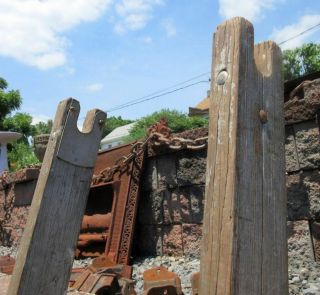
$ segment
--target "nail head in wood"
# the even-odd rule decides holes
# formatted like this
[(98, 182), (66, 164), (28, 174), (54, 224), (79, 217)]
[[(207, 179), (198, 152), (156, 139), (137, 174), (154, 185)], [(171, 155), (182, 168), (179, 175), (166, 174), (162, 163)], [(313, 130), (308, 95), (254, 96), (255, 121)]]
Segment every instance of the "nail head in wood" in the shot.
[(220, 85), (224, 85), (227, 79), (228, 75), (227, 71), (226, 70), (222, 70), (222, 72), (221, 70), (217, 77), (217, 84)]
[(259, 113), (259, 115), (261, 123), (262, 123), (264, 124), (268, 122), (268, 115), (266, 111), (264, 110), (260, 110)]

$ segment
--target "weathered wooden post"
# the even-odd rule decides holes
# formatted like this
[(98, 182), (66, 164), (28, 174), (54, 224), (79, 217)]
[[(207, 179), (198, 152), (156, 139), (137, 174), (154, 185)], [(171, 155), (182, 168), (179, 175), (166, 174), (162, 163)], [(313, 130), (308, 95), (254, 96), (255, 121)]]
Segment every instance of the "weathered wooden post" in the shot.
[(209, 135), (207, 170), (206, 196), (200, 278), (200, 295), (288, 295), (286, 223), (286, 207), (284, 149), (283, 88), (281, 69), (281, 52), (275, 43), (268, 41), (254, 46), (254, 33), (252, 25), (245, 19), (237, 17), (227, 21), (218, 27), (214, 36)]
[(86, 202), (101, 137), (102, 127), (106, 114), (98, 110), (93, 110), (88, 113), (83, 126), (83, 133), (78, 130), (77, 123), (80, 107), (79, 102), (73, 99), (68, 99), (59, 104), (33, 199), (26, 227), (22, 239), (12, 278), (9, 286), (8, 295), (24, 294), (33, 295), (40, 294), (53, 295), (64, 294), (67, 288), (70, 271), (74, 257), (74, 253)]

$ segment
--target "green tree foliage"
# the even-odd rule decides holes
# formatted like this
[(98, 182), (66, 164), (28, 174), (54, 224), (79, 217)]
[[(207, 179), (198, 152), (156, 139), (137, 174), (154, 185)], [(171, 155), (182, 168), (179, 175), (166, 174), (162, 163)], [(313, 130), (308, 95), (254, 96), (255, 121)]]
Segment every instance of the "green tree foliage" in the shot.
[(18, 132), (23, 134), (23, 138), (22, 138), (25, 143), (28, 143), (28, 138), (29, 136), (33, 136), (35, 133), (35, 128), (32, 124), (31, 126), (32, 121), (32, 117), (29, 114), (25, 113), (17, 113), (14, 115), (5, 117), (2, 124), (3, 126), (3, 130)]
[(39, 161), (36, 157), (32, 149), (29, 145), (24, 142), (21, 142), (17, 141), (19, 142), (15, 142), (10, 146), (10, 150), (8, 154), (8, 158), (10, 165), (11, 170), (14, 171), (22, 169), (28, 166), (33, 165), (39, 163)]
[(114, 130), (115, 128), (123, 126), (129, 124), (133, 122), (132, 120), (124, 119), (123, 120), (121, 116), (115, 117), (116, 116), (112, 116), (108, 118), (107, 118), (105, 123), (102, 135), (102, 137), (104, 137)]
[(154, 113), (148, 116), (142, 118), (138, 120), (131, 130), (129, 131), (129, 135), (126, 139), (127, 142), (140, 139), (146, 136), (147, 129), (152, 125), (158, 122), (162, 119), (167, 120), (169, 128), (171, 129), (173, 133), (181, 132), (183, 131), (200, 127), (206, 127), (208, 124), (208, 119), (200, 117), (190, 117), (183, 113), (176, 110), (163, 109), (163, 110)]
[(51, 120), (46, 121), (48, 122), (40, 122), (34, 125), (35, 131), (35, 135), (46, 134), (50, 134), (52, 129), (53, 121)]
[(12, 131), (22, 133), (23, 137), (19, 140), (8, 145), (8, 157), (11, 168), (11, 170), (17, 170), (32, 164), (39, 163), (28, 143), (28, 137), (34, 135), (36, 131), (35, 127), (31, 125), (32, 121), (32, 117), (28, 114), (24, 113), (17, 113), (12, 116), (11, 115), (12, 112), (19, 109), (22, 103), (22, 99), (19, 90), (7, 90), (8, 84), (6, 80), (0, 77), (0, 131)]
[(320, 70), (320, 44), (308, 43), (292, 50), (285, 50), (283, 53), (283, 66), (284, 80), (291, 80), (299, 77), (303, 75), (311, 73)]
[(8, 84), (5, 79), (1, 78), (0, 79), (0, 129), (4, 130), (3, 129), (3, 121), (7, 115), (8, 115), (13, 111), (19, 109), (22, 103), (22, 98), (21, 98), (19, 90), (13, 90), (7, 91)]

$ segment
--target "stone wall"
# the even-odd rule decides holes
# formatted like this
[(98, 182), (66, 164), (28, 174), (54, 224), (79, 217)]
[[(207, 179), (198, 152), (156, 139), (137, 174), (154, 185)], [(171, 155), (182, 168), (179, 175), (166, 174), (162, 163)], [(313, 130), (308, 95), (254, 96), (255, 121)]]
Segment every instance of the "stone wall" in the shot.
[(316, 261), (320, 261), (320, 137), (319, 133), (320, 121), (320, 79), (315, 79), (317, 80), (304, 82), (291, 92), (291, 96), (285, 105), (286, 133), (286, 159), (287, 181), (287, 189), (288, 235), (289, 263), (293, 266), (299, 264), (304, 264)]
[(152, 157), (147, 159), (144, 173), (142, 189), (139, 202), (138, 219), (136, 234), (138, 238), (136, 238), (138, 255), (166, 255), (181, 256), (183, 255), (194, 256), (199, 256), (199, 247), (202, 234), (201, 229), (203, 215), (204, 199), (204, 192), (206, 161), (206, 150), (197, 151), (185, 150), (174, 153), (170, 153), (159, 156)]
[(0, 245), (7, 246), (14, 246), (18, 244), (22, 235), (24, 227), (26, 223), (28, 214), (39, 173), (39, 168), (28, 168), (15, 173), (4, 174), (0, 181)]

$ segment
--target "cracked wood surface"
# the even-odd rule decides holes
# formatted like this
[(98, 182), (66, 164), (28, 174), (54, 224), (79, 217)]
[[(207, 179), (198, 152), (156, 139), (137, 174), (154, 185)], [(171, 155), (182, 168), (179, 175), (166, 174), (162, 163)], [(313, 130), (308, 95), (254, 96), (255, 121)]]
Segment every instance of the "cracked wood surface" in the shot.
[(65, 294), (67, 288), (78, 236), (90, 186), (95, 161), (98, 151), (105, 114), (97, 109), (89, 112), (84, 122), (83, 133), (78, 130), (77, 123), (80, 107), (79, 102), (73, 99), (68, 99), (59, 104), (49, 141), (32, 202), (28, 219), (21, 242), (12, 278), (9, 286), (8, 295), (24, 294), (28, 295), (43, 294), (50, 295)]
[(287, 277), (286, 207), (284, 153), (283, 91), (281, 72), (281, 51), (273, 42), (266, 42), (254, 46), (254, 34), (252, 25), (243, 18), (233, 18), (219, 26), (214, 36), (210, 110), (209, 141), (207, 163), (207, 175), (201, 263), (200, 295), (279, 295), (288, 294)]

